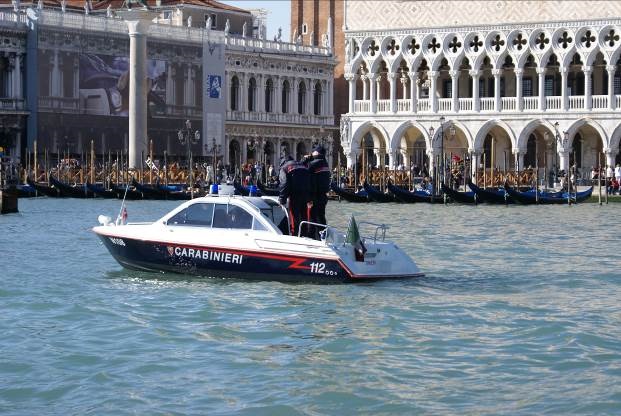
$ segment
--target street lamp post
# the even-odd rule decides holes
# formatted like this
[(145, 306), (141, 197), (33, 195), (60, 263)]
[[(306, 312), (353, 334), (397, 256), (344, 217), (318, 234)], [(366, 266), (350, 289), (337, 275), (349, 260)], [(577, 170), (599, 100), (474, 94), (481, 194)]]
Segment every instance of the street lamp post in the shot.
[(189, 176), (188, 177), (190, 190), (191, 194), (192, 199), (194, 194), (193, 173), (193, 169), (191, 149), (191, 144), (197, 144), (200, 140), (200, 133), (197, 129), (193, 134), (191, 130), (192, 129), (190, 120), (185, 120), (185, 128), (180, 129), (178, 132), (178, 139), (181, 145), (185, 145), (187, 149), (187, 155)]

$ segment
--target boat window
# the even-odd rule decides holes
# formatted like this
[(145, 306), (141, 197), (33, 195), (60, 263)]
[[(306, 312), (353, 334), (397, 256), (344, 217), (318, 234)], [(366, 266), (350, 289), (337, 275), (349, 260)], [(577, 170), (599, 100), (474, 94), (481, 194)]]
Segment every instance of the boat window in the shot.
[(253, 216), (242, 208), (235, 206), (226, 204), (219, 204), (215, 206), (212, 228), (221, 228), (244, 229), (252, 229)]
[(255, 218), (254, 220), (252, 229), (255, 230), (263, 231), (267, 231), (267, 228), (259, 221)]
[(182, 225), (197, 226), (210, 227), (212, 224), (212, 220), (214, 209), (214, 204), (208, 203), (196, 203), (179, 212), (167, 221), (167, 225)]

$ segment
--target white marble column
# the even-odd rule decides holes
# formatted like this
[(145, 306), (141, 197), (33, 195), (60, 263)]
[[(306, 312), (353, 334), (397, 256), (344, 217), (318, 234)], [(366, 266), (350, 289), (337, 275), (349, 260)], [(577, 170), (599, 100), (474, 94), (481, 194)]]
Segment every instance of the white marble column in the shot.
[(515, 72), (516, 82), (516, 107), (518, 111), (522, 111), (523, 109), (523, 95), (522, 97), (523, 89), (522, 85), (523, 81), (523, 75), (524, 71), (522, 68), (518, 68), (513, 72)]
[(565, 112), (568, 108), (567, 84), (567, 80), (568, 68), (560, 68), (561, 78), (561, 109)]
[(279, 114), (283, 113), (282, 112), (282, 82), (281, 78), (278, 76), (273, 79), (274, 83), (274, 96), (273, 103), (274, 107), (273, 112)]
[(592, 66), (584, 66), (583, 68), (584, 78), (585, 90), (584, 105), (584, 109), (589, 112), (592, 108)]
[(21, 53), (16, 53), (15, 56), (14, 64), (12, 82), (13, 80), (12, 97), (18, 99), (22, 99), (22, 83), (21, 60)]
[(569, 163), (569, 153), (568, 151), (564, 149), (560, 149), (558, 153), (559, 155), (560, 164), (559, 168), (564, 171), (568, 173)]
[(451, 77), (451, 87), (452, 107), (452, 111), (454, 112), (458, 112), (459, 110), (458, 89), (458, 85), (459, 71), (455, 70), (452, 70), (448, 72)]
[(53, 97), (58, 97), (61, 95), (60, 84), (60, 79), (59, 56), (59, 52), (56, 48), (53, 53), (52, 60), (51, 65), (52, 63), (51, 80), (51, 91), (50, 95)]
[(470, 173), (472, 178), (476, 178), (476, 174), (480, 163), (480, 152), (469, 149), (471, 164), (470, 169), (471, 167), (471, 171)]
[(348, 111), (350, 114), (354, 112), (355, 101), (356, 85), (356, 74), (348, 73), (344, 75), (348, 83)]
[(545, 98), (545, 78), (546, 68), (537, 68), (538, 80), (538, 93), (539, 107), (539, 111), (545, 111), (546, 107)]
[(142, 9), (135, 9), (117, 13), (126, 21), (130, 38), (129, 103), (129, 168), (135, 168), (140, 167), (140, 159), (142, 151), (146, 150), (147, 119), (147, 35), (150, 24), (156, 13)]
[(472, 101), (473, 99), (472, 107), (474, 112), (480, 112), (480, 99), (479, 84), (480, 70), (469, 70), (469, 74), (472, 78)]
[(607, 65), (606, 68), (608, 76), (608, 110), (614, 110), (616, 105), (615, 101), (614, 88), (614, 79), (616, 71), (616, 65)]
[(390, 88), (390, 108), (392, 113), (396, 113), (397, 111), (396, 87), (397, 88), (396, 82), (397, 74), (392, 72), (391, 72), (387, 74), (388, 79)]
[[(175, 84), (173, 78), (176, 72), (172, 64), (173, 63), (168, 62), (167, 65), (166, 91), (166, 105), (172, 105), (176, 104), (175, 101)], [(230, 85), (230, 81), (229, 83), (228, 85)]]
[(390, 170), (394, 170), (396, 167), (397, 163), (397, 150), (393, 149), (389, 149), (388, 156), (389, 154), (389, 166), (388, 166)]
[(614, 169), (615, 167), (615, 160), (616, 152), (613, 152), (612, 149), (607, 148), (603, 150), (605, 154), (606, 162), (606, 167), (610, 167)]
[(371, 112), (376, 114), (377, 110), (377, 97), (376, 99), (377, 85), (376, 81), (377, 77), (377, 74), (369, 74), (368, 77), (369, 78), (370, 94)]
[(501, 103), (500, 92), (501, 94), (500, 87), (500, 82), (502, 73), (502, 69), (494, 69), (492, 70), (492, 74), (494, 77), (494, 108), (495, 112), (500, 112), (502, 108)]
[(298, 114), (298, 97), (299, 81), (298, 79), (294, 79), (292, 83), (292, 87), (291, 91), (292, 91), (290, 103), (290, 107), (291, 111), (289, 111), (293, 114)]
[(437, 79), (439, 75), (439, 71), (429, 71), (428, 75), (430, 79), (430, 88), (429, 92), (430, 106), (433, 113), (437, 113), (438, 111), (437, 85)]
[(418, 88), (419, 90), (418, 79), (418, 72), (407, 72), (410, 80), (410, 98), (411, 112), (416, 113), (417, 111), (417, 102), (419, 93)]
[(408, 91), (408, 77), (403, 74), (404, 75), (399, 78), (402, 85), (402, 96), (404, 100), (407, 100), (408, 96), (407, 97)]
[(362, 100), (369, 100), (369, 86), (368, 88), (369, 83), (369, 79), (368, 75), (364, 75), (359, 76), (362, 82), (363, 89)]

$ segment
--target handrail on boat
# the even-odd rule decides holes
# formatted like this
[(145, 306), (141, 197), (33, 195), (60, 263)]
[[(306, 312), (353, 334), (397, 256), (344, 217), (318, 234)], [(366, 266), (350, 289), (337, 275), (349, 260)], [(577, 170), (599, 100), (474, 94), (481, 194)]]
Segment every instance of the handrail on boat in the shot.
[(374, 226), (376, 227), (374, 236), (373, 238), (374, 242), (378, 240), (378, 233), (381, 229), (381, 242), (385, 241), (386, 231), (386, 230), (390, 227), (384, 224), (379, 224), (366, 221), (363, 221), (358, 223), (359, 226), (364, 224)]

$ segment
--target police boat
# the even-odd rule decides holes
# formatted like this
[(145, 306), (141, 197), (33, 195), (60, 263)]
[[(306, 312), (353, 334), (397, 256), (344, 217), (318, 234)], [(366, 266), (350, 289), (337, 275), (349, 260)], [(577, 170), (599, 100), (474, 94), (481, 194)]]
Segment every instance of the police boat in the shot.
[(115, 223), (107, 216), (99, 216), (100, 225), (93, 228), (111, 254), (125, 268), (144, 271), (180, 273), (205, 277), (328, 283), (357, 282), (373, 280), (410, 278), (423, 276), (412, 259), (395, 244), (384, 240), (387, 226), (366, 223), (375, 233), (369, 237), (361, 237), (355, 219), (351, 218), (346, 234), (331, 227), (322, 226), (321, 241), (301, 236), (306, 226), (320, 226), (309, 222), (301, 222), (296, 235), (288, 235), (288, 221), (287, 212), (274, 197), (256, 197), (209, 195), (185, 202), (153, 223), (124, 223), (120, 214)]

